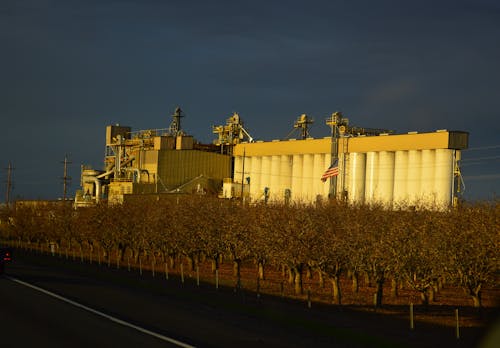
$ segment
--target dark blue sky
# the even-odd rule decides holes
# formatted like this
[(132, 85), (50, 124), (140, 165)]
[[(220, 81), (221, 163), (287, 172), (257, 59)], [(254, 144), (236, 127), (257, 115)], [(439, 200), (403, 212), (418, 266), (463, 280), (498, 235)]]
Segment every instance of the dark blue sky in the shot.
[(69, 153), (71, 161), (72, 193), (79, 185), (80, 163), (102, 167), (106, 124), (118, 123), (140, 129), (169, 127), (173, 109), (179, 104), (187, 114), (182, 128), (202, 142), (212, 142), (211, 125), (223, 124), (233, 111), (239, 112), (253, 137), (268, 140), (282, 138), (292, 129), (294, 120), (304, 112), (316, 120), (311, 132), (314, 137), (328, 136), (329, 130), (323, 119), (338, 109), (356, 126), (393, 129), (400, 132), (444, 129), (470, 131), (470, 150), (464, 153), (462, 170), (468, 199), (489, 199), (500, 194), (500, 6), (498, 0), (338, 1), (203, 1), (105, 0), (83, 1), (59, 0), (3, 0), (0, 4), (0, 113), (2, 129), (0, 158), (1, 200), (5, 197), (6, 166), (13, 162), (14, 197), (33, 198), (54, 198), (62, 196), (63, 157)]

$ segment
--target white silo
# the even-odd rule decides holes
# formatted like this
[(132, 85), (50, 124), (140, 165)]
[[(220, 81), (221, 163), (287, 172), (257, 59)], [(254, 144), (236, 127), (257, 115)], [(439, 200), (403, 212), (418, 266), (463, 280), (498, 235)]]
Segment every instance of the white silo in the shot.
[(394, 178), (393, 201), (395, 207), (408, 205), (409, 201), (408, 188), (408, 170), (409, 156), (408, 151), (399, 150), (395, 152), (395, 161)]
[(234, 159), (234, 171), (233, 169), (234, 177), (234, 181), (236, 182), (240, 182), (242, 177), (242, 169), (243, 157), (241, 156), (235, 156)]
[(413, 205), (417, 204), (421, 199), (421, 182), (422, 160), (422, 154), (420, 150), (408, 150), (408, 166), (407, 185), (407, 189), (408, 199), (409, 205)]
[(302, 182), (303, 156), (299, 154), (295, 154), (293, 157), (292, 167), (291, 192), (292, 198), (298, 200), (302, 200)]
[(434, 183), (435, 175), (435, 150), (429, 149), (427, 150), (422, 150), (422, 157), (421, 180), (421, 190), (422, 204), (428, 206), (432, 206), (435, 202), (435, 187)]
[(349, 156), (349, 170), (348, 193), (349, 201), (352, 203), (363, 203), (365, 196), (365, 186), (366, 164), (366, 153), (351, 153)]
[(449, 149), (436, 149), (435, 154), (435, 176), (434, 180), (436, 197), (436, 204), (441, 207), (447, 207), (451, 205), (452, 197), (452, 189), (454, 177), (453, 171), (453, 167), (454, 161), (453, 150)]
[(378, 178), (378, 152), (367, 152), (366, 159), (365, 189), (365, 202), (369, 204), (376, 203), (377, 194)]
[(314, 196), (313, 183), (312, 176), (313, 178), (313, 172), (314, 156), (311, 154), (303, 154), (302, 179), (302, 196), (304, 200), (308, 201), (312, 201)]
[(262, 156), (262, 161), (261, 176), (260, 180), (261, 192), (262, 194), (264, 192), (264, 188), (266, 188), (270, 189), (271, 181), (271, 156)]
[(252, 159), (252, 171), (250, 174), (250, 189), (251, 195), (253, 199), (258, 199), (260, 195), (259, 194), (261, 191), (261, 182), (260, 182), (262, 167), (262, 158), (259, 156), (253, 156)]
[(271, 158), (271, 173), (270, 188), (271, 198), (274, 199), (280, 199), (281, 197), (280, 177), (280, 173), (281, 165), (280, 156), (274, 154)]
[(390, 151), (380, 151), (379, 156), (378, 181), (377, 200), (385, 204), (392, 204), (393, 198), (394, 176), (395, 156), (394, 152)]
[(280, 160), (280, 173), (279, 171), (280, 178), (280, 198), (284, 198), (285, 190), (291, 190), (292, 184), (292, 156), (288, 155), (281, 155)]

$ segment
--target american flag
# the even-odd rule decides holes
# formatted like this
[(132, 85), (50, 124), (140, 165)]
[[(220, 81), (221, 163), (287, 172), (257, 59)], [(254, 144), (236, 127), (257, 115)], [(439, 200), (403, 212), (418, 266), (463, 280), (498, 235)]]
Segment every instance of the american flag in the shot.
[(336, 176), (339, 174), (338, 161), (338, 159), (335, 159), (333, 163), (330, 166), (323, 174), (321, 178), (322, 182), (326, 182), (327, 179), (331, 177)]

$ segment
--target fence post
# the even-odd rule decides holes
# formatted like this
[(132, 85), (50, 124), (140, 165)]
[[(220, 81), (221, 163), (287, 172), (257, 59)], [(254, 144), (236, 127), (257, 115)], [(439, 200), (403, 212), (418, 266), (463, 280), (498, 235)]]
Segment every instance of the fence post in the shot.
[(181, 262), (180, 266), (181, 276), (181, 282), (183, 285), (184, 281), (184, 276), (183, 265)]
[(458, 340), (460, 339), (460, 335), (459, 320), (459, 312), (458, 308), (456, 309), (455, 310), (456, 327), (456, 339)]
[(200, 280), (199, 271), (199, 267), (197, 264), (196, 269), (196, 273), (197, 285), (199, 288), (200, 284)]
[(258, 274), (257, 277), (257, 298), (260, 298), (260, 278)]
[(216, 289), (220, 288), (219, 287), (219, 280), (218, 273), (218, 269), (216, 269), (215, 272), (215, 281)]
[(309, 288), (307, 291), (307, 301), (308, 307), (310, 310), (311, 306), (311, 291)]
[(167, 281), (169, 279), (168, 270), (168, 262), (169, 261), (165, 262), (165, 275)]
[(414, 330), (414, 318), (413, 307), (413, 303), (410, 303), (410, 329), (413, 330)]

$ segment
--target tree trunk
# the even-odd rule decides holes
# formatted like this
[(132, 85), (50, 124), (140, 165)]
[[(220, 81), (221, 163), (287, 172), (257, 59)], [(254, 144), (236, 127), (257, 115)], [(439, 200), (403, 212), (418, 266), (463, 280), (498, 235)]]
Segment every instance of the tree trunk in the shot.
[(470, 290), (470, 295), (473, 301), (473, 304), (474, 308), (481, 308), (482, 306), (481, 289), (481, 285), (478, 285), (478, 286)]
[(320, 271), (318, 271), (319, 287), (322, 288), (324, 287), (324, 277), (322, 272)]
[(377, 279), (376, 284), (376, 291), (374, 295), (374, 306), (378, 308), (382, 306), (383, 289), (384, 279)]
[(212, 272), (215, 273), (215, 271), (219, 269), (219, 256), (214, 256), (216, 257), (213, 257), (211, 261), (212, 265)]
[(296, 295), (300, 295), (303, 294), (303, 286), (302, 271), (302, 267), (299, 266), (294, 269), (295, 277), (295, 293)]
[(289, 277), (288, 278), (288, 282), (289, 284), (293, 284), (295, 277), (295, 273), (293, 268), (289, 267), (288, 269), (288, 273)]
[(371, 278), (369, 273), (367, 272), (364, 273), (365, 279), (365, 286), (370, 287), (372, 286), (371, 282)]
[(431, 285), (428, 290), (429, 296), (429, 302), (431, 302), (431, 303), (436, 301), (435, 297), (436, 295), (436, 293), (434, 285)]
[(359, 275), (356, 271), (352, 272), (352, 290), (354, 293), (358, 293), (359, 291)]
[(331, 281), (332, 285), (333, 293), (333, 299), (334, 303), (341, 305), (341, 294), (340, 281), (340, 277), (338, 276), (334, 276)]
[(239, 289), (241, 288), (241, 259), (234, 259), (233, 268), (234, 275), (236, 276), (237, 280), (236, 284), (236, 288)]
[(392, 278), (391, 281), (391, 297), (393, 298), (397, 298), (398, 296), (398, 282), (396, 278)]
[(195, 271), (196, 267), (196, 263), (195, 256), (191, 255), (189, 255), (188, 258), (188, 266), (190, 271)]
[(260, 280), (265, 280), (264, 263), (264, 261), (259, 261), (258, 264), (258, 276)]
[(170, 265), (169, 265), (171, 269), (175, 269), (176, 264), (175, 261), (175, 256), (173, 255), (169, 255), (168, 257)]
[(422, 290), (421, 289), (420, 294), (422, 302), (422, 306), (423, 305), (427, 307), (429, 303), (429, 295), (428, 288), (426, 288)]
[(307, 279), (310, 279), (308, 280), (312, 279), (313, 276), (312, 273), (311, 267), (308, 266), (306, 269), (306, 273)]

